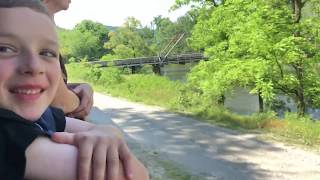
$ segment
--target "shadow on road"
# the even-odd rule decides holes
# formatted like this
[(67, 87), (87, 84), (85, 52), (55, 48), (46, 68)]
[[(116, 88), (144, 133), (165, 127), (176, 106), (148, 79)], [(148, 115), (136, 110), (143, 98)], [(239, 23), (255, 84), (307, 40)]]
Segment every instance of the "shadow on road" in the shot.
[(269, 143), (258, 140), (254, 134), (241, 134), (230, 130), (209, 125), (177, 114), (160, 111), (152, 111), (138, 112), (132, 108), (107, 109), (101, 110), (94, 108), (92, 121), (96, 123), (110, 123), (118, 126), (132, 138), (146, 148), (156, 152), (169, 159), (179, 163), (185, 169), (197, 175), (202, 175), (208, 179), (243, 180), (269, 179), (269, 177), (275, 177), (274, 173), (264, 170), (258, 164), (247, 162), (246, 157), (251, 156), (264, 158), (264, 152), (269, 151), (277, 152), (282, 150)]

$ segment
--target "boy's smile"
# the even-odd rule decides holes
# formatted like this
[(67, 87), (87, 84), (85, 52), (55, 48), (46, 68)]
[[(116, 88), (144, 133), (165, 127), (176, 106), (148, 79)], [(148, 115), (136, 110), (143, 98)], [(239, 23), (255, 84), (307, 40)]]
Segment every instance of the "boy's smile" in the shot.
[(21, 100), (22, 101), (29, 101), (31, 102), (37, 100), (40, 96), (45, 90), (42, 85), (30, 84), (22, 84), (24, 85), (19, 85), (15, 87), (9, 89), (10, 93), (14, 94), (16, 97), (16, 98)]
[(51, 103), (55, 95), (61, 75), (58, 58), (59, 54), (59, 49), (55, 30), (55, 26), (51, 19), (46, 15), (27, 8), (0, 8), (0, 108), (8, 109), (29, 120), (37, 120), (45, 110)]

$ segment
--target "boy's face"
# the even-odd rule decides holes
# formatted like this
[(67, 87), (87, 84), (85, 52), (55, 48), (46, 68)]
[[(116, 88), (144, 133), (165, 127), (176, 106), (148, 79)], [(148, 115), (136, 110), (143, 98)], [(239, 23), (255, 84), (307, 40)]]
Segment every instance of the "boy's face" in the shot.
[(27, 8), (0, 8), (0, 108), (8, 109), (29, 120), (37, 120), (52, 101), (55, 95), (61, 75), (58, 58), (58, 45), (57, 36), (54, 25), (50, 18), (43, 14)]

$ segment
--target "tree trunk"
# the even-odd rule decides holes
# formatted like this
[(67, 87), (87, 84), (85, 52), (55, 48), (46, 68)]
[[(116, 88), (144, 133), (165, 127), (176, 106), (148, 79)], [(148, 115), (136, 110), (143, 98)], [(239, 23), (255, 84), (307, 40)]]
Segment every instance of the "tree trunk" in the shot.
[(301, 11), (304, 5), (304, 1), (303, 3), (302, 0), (292, 0), (292, 4), (293, 12), (295, 19), (294, 23), (295, 21), (295, 23), (299, 23), (301, 19)]
[[(299, 82), (299, 86), (295, 93), (297, 98), (297, 106), (298, 114), (300, 117), (305, 115), (306, 109), (306, 104), (304, 94), (304, 71), (303, 64), (301, 63), (293, 65), (293, 66), (296, 72), (297, 78)], [(302, 9), (307, 1), (299, 0), (291, 0), (292, 4), (292, 12), (294, 16), (294, 23), (296, 24), (300, 23), (302, 13)], [(300, 33), (297, 29), (294, 33), (295, 38), (300, 36)]]
[(305, 115), (306, 109), (306, 105), (304, 97), (304, 94), (302, 93), (298, 93), (300, 94), (298, 98), (297, 108), (298, 112), (298, 114), (301, 118), (302, 117)]
[(222, 106), (224, 106), (225, 99), (225, 95), (221, 95), (221, 96), (218, 100), (218, 104)]
[(304, 96), (304, 80), (303, 82), (304, 74), (303, 67), (300, 67), (303, 65), (301, 65), (296, 68), (296, 72), (299, 83), (299, 89), (298, 89), (296, 94), (297, 94), (298, 103), (297, 104), (298, 112), (299, 116), (304, 116), (304, 115), (306, 111), (306, 104)]
[(259, 90), (258, 94), (259, 102), (259, 111), (260, 113), (264, 112), (264, 104), (263, 99), (261, 95), (261, 91)]

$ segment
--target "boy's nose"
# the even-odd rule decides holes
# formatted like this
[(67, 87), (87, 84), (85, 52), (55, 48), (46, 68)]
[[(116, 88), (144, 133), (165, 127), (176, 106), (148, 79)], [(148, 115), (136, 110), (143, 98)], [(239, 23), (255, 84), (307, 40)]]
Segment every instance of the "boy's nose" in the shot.
[(35, 76), (33, 75), (43, 74), (45, 70), (43, 64), (43, 63), (39, 55), (35, 54), (28, 54), (30, 55), (25, 55), (25, 57), (21, 59), (22, 63), (19, 64), (21, 64), (20, 68), (20, 72), (23, 74), (30, 75)]

